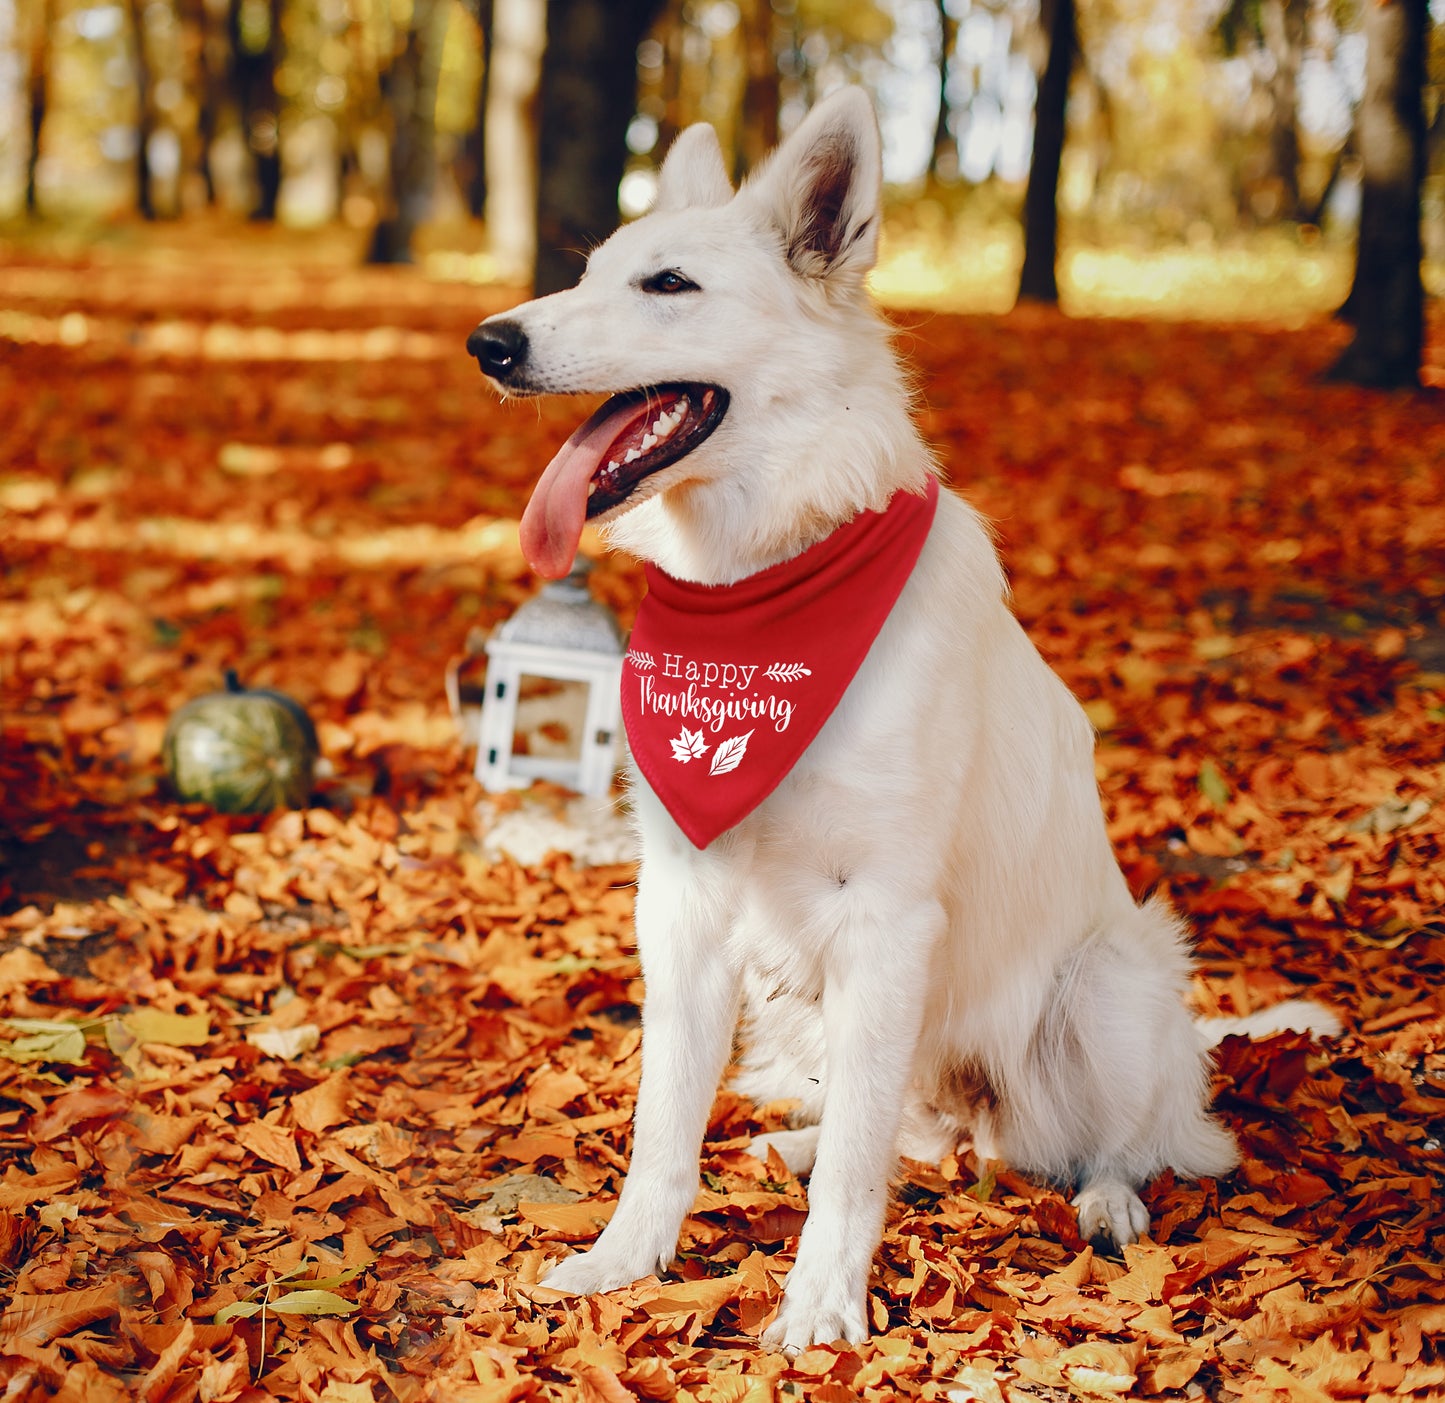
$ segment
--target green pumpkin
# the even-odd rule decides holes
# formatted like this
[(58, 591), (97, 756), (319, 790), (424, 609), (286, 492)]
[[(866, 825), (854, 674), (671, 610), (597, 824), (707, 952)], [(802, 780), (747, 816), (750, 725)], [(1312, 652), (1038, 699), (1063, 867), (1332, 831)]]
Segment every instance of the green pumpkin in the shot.
[(186, 802), (203, 802), (223, 813), (253, 813), (304, 806), (309, 796), (319, 750), (314, 726), (302, 707), (286, 695), (263, 689), (247, 690), (228, 672), (226, 691), (205, 695), (182, 706), (169, 720), (162, 744), (163, 763), (175, 793)]

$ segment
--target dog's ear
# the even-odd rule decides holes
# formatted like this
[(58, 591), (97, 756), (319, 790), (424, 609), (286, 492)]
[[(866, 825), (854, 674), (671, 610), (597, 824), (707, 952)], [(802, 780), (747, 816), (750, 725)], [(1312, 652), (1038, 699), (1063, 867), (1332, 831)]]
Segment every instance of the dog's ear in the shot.
[(691, 207), (718, 207), (732, 199), (734, 192), (727, 174), (719, 141), (715, 130), (708, 123), (696, 123), (684, 129), (672, 143), (660, 172), (654, 210), (679, 210)]
[(881, 140), (872, 102), (860, 87), (847, 87), (818, 104), (781, 146), (753, 183), (782, 233), (787, 260), (801, 276), (816, 278), (837, 278), (860, 282), (876, 261), (881, 205)]

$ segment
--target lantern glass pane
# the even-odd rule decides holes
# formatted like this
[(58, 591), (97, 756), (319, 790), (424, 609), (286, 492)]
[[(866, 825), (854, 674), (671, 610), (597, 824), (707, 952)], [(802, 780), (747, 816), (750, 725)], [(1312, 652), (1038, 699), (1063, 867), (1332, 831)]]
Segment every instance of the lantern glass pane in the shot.
[(585, 682), (524, 674), (519, 679), (515, 729), (512, 748), (513, 756), (578, 764), (582, 758), (590, 686)]

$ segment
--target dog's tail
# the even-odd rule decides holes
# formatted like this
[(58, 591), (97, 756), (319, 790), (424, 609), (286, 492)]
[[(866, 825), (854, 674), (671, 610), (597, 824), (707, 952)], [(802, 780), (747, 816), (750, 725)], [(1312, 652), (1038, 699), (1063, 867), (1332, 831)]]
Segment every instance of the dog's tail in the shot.
[(1337, 1037), (1342, 1031), (1342, 1024), (1337, 1014), (1322, 1004), (1306, 999), (1292, 999), (1243, 1017), (1210, 1017), (1197, 1019), (1196, 1026), (1206, 1046), (1213, 1047), (1232, 1034), (1260, 1040), (1283, 1032), (1302, 1032), (1316, 1038)]

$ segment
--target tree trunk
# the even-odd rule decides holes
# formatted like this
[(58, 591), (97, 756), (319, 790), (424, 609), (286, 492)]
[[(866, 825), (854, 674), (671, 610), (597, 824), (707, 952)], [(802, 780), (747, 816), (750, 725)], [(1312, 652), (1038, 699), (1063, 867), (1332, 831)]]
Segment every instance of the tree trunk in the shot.
[(493, 39), (486, 125), (487, 196), (484, 211), (487, 249), (503, 281), (522, 282), (530, 279), (536, 262), (537, 164), (537, 94), (546, 39), (546, 0), (494, 0)]
[(222, 128), (222, 113), (236, 108), (238, 104), (233, 88), (233, 39), (231, 26), (224, 15), (219, 15), (203, 0), (185, 0), (185, 11), (199, 38), (196, 57), (198, 81), (196, 131), (199, 148), (199, 167), (205, 182), (208, 202), (214, 204), (217, 199), (216, 185), (211, 166), (212, 145)]
[(474, 0), (473, 10), (481, 36), (483, 63), (477, 103), (477, 122), (466, 141), (467, 167), (466, 199), (469, 210), (475, 217), (481, 217), (485, 209), (487, 193), (486, 139), (487, 111), (493, 67), (493, 28), (494, 0)]
[(667, 11), (665, 22), (659, 26), (663, 55), (658, 95), (662, 101), (658, 116), (658, 129), (653, 151), (659, 155), (664, 154), (685, 125), (683, 114), (687, 107), (684, 96), (689, 65), (686, 58), (687, 38), (690, 27), (684, 19), (685, 0), (662, 0), (658, 12)]
[(940, 28), (940, 48), (938, 66), (939, 104), (929, 164), (929, 176), (934, 180), (953, 180), (957, 174), (957, 146), (955, 138), (949, 127), (950, 111), (948, 84), (952, 51), (956, 38), (957, 24), (949, 15), (946, 0), (937, 0), (938, 17)]
[(414, 0), (411, 25), (403, 50), (393, 60), (381, 79), (382, 92), (391, 113), (393, 134), (390, 156), (391, 195), (390, 208), (374, 229), (367, 259), (372, 264), (399, 264), (412, 262), (412, 240), (416, 229), (428, 212), (435, 182), (436, 154), (435, 113), (439, 58), (434, 30), (434, 0)]
[(153, 101), (154, 82), (151, 74), (146, 32), (145, 9), (147, 0), (131, 0), (131, 13), (134, 36), (138, 108), (136, 170), (136, 188), (137, 210), (146, 221), (153, 221), (157, 216), (152, 196), (149, 154), (149, 139), (155, 127), (155, 109)]
[(744, 91), (734, 177), (739, 179), (756, 167), (777, 144), (779, 139), (780, 75), (775, 48), (775, 12), (769, 0), (753, 0), (743, 8), (747, 73)]
[(1024, 206), (1024, 257), (1019, 289), (1019, 298), (1057, 304), (1056, 258), (1057, 254), (1057, 191), (1065, 133), (1067, 98), (1076, 45), (1074, 0), (1054, 0), (1048, 17), (1049, 53), (1036, 98), (1034, 142)]
[(1356, 273), (1347, 306), (1356, 328), (1356, 337), (1331, 370), (1330, 378), (1369, 386), (1394, 387), (1418, 385), (1424, 338), (1420, 188), (1425, 169), (1423, 93), (1428, 0), (1386, 0), (1365, 5), (1366, 64), (1365, 91), (1355, 125), (1363, 179)]
[(30, 138), (27, 166), (26, 197), (26, 212), (33, 217), (38, 213), (36, 171), (40, 156), (41, 135), (46, 113), (47, 79), (47, 61), (50, 51), (50, 24), (53, 10), (50, 0), (39, 0), (32, 18), (36, 30), (27, 36), (30, 60), (28, 69)]
[(1298, 75), (1306, 38), (1307, 0), (1267, 0), (1261, 11), (1261, 29), (1268, 53), (1273, 61), (1273, 74), (1269, 83), (1271, 106), (1270, 148), (1272, 165), (1280, 184), (1280, 215), (1293, 221), (1301, 218), (1301, 199), (1299, 181)]
[(583, 270), (588, 250), (612, 232), (618, 222), (617, 191), (626, 161), (625, 133), (634, 113), (636, 90), (636, 49), (662, 5), (655, 0), (550, 0), (547, 9), (547, 43), (540, 86), (537, 244), (534, 289), (538, 296), (574, 285)]
[(280, 105), (274, 83), (276, 57), (280, 44), (280, 0), (270, 0), (264, 9), (265, 25), (255, 24), (263, 9), (252, 5), (246, 24), (242, 24), (242, 0), (232, 0), (230, 15), (233, 66), (240, 103), (243, 129), (254, 164), (258, 196), (252, 218), (269, 221), (275, 218), (282, 175), (279, 136)]

